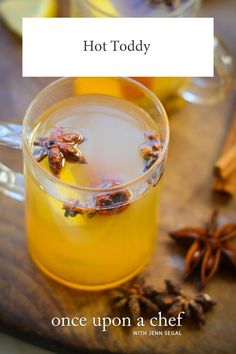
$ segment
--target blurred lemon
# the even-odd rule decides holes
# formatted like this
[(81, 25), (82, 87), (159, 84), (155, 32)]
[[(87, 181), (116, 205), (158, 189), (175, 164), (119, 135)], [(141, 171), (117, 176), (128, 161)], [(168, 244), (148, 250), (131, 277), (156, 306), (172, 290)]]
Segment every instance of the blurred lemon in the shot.
[(122, 94), (120, 82), (119, 80), (114, 80), (114, 78), (98, 77), (85, 77), (87, 78), (80, 77), (82, 78), (75, 79), (74, 86), (74, 88), (75, 94), (79, 95), (84, 94), (96, 94), (107, 95), (117, 97), (123, 97)]
[(57, 0), (2, 0), (0, 3), (0, 14), (4, 21), (10, 29), (19, 35), (22, 35), (22, 17), (55, 17), (57, 13)]
[(90, 11), (91, 15), (95, 17), (103, 17), (103, 15), (102, 14), (97, 12), (96, 8), (105, 13), (109, 16), (116, 17), (120, 16), (116, 8), (113, 4), (111, 0), (90, 0), (90, 2), (94, 7), (94, 9), (91, 5)]

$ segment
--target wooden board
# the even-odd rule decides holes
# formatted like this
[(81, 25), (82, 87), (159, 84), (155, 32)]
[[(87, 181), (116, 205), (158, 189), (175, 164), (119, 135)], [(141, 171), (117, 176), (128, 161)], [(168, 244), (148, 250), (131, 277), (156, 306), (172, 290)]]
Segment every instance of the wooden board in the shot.
[[(184, 326), (181, 337), (133, 336), (131, 332), (120, 328), (111, 329), (106, 333), (101, 334), (100, 329), (91, 326), (84, 328), (53, 328), (50, 324), (51, 317), (98, 316), (105, 316), (110, 313), (108, 292), (86, 293), (68, 289), (45, 277), (32, 263), (26, 248), (23, 211), (23, 205), (0, 195), (0, 326), (1, 330), (59, 352), (72, 353), (163, 354), (189, 353), (194, 354), (234, 354), (236, 347), (236, 338), (235, 334), (236, 316), (235, 295), (236, 289), (235, 276), (225, 270), (212, 280), (206, 289), (219, 304), (207, 317), (207, 326), (200, 330), (194, 327)], [(167, 237), (167, 231), (188, 224), (199, 224), (205, 221), (210, 210), (216, 206), (231, 220), (235, 220), (235, 201), (223, 204), (213, 198), (211, 191), (212, 177), (212, 166), (221, 148), (233, 108), (236, 104), (236, 98), (234, 93), (224, 101), (213, 107), (198, 107), (188, 104), (180, 111), (171, 117), (171, 140), (168, 165), (166, 173), (161, 210), (161, 222), (155, 251), (151, 262), (145, 271), (146, 278), (149, 283), (161, 286), (164, 278), (181, 279), (183, 268), (183, 250)], [(0, 24), (0, 119), (19, 122), (34, 95), (52, 79), (21, 79), (21, 46), (19, 40)], [(224, 1), (206, 1), (205, 13), (218, 16), (219, 30), (226, 38), (236, 54), (234, 14), (236, 5), (234, 0)], [(16, 169), (21, 169), (21, 152), (0, 148), (0, 160)], [(185, 284), (192, 290), (196, 289), (196, 283)]]

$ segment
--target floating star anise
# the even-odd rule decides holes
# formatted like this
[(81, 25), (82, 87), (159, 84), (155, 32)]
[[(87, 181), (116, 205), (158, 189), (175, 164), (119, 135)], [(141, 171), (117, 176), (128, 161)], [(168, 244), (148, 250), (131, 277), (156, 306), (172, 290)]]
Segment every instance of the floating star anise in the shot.
[(34, 150), (33, 154), (38, 162), (42, 161), (47, 155), (48, 159), (49, 165), (51, 171), (54, 176), (59, 177), (62, 169), (66, 161), (73, 162), (86, 163), (86, 161), (78, 146), (80, 144), (84, 141), (84, 137), (80, 134), (76, 133), (66, 132), (61, 128), (56, 128), (46, 137), (37, 137), (34, 142), (34, 146), (37, 146), (38, 148)]
[(175, 231), (169, 233), (170, 236), (176, 240), (190, 243), (190, 247), (187, 253), (185, 261), (185, 277), (188, 277), (199, 265), (201, 268), (201, 280), (202, 286), (205, 286), (207, 281), (216, 273), (223, 258), (227, 258), (235, 269), (236, 267), (236, 245), (232, 239), (236, 236), (236, 223), (228, 223), (218, 227), (217, 222), (218, 214), (215, 210), (211, 215), (210, 219), (206, 227), (188, 227)]
[[(127, 189), (122, 190), (105, 192), (94, 195), (93, 201), (92, 201), (84, 206), (81, 204), (79, 200), (71, 199), (67, 200), (63, 205), (63, 208), (65, 211), (64, 215), (67, 217), (69, 216), (74, 217), (79, 214), (82, 215), (92, 216), (96, 214), (103, 215), (110, 215), (118, 213), (128, 208), (129, 204), (128, 202), (131, 196), (131, 192)], [(120, 180), (111, 179), (107, 179), (98, 187), (103, 188), (108, 188), (112, 187), (117, 186), (122, 183)]]
[(87, 207), (81, 206), (81, 205), (79, 201), (74, 199), (68, 199), (63, 205), (63, 209), (65, 210), (64, 215), (66, 217), (74, 217), (79, 214), (80, 215), (84, 215), (91, 216), (95, 215), (96, 211), (96, 209), (92, 206), (85, 206)]
[(121, 287), (118, 288), (112, 291), (111, 295), (112, 299), (112, 304), (116, 309), (124, 308), (130, 315), (133, 322), (135, 323), (138, 317), (139, 317), (143, 314), (155, 314), (158, 310), (158, 306), (150, 298), (152, 294), (152, 289), (144, 285), (143, 281), (138, 280), (138, 281), (134, 280), (134, 281), (127, 283)]
[(173, 317), (177, 317), (182, 310), (184, 313), (184, 318), (196, 320), (199, 324), (205, 324), (205, 313), (211, 310), (216, 303), (211, 298), (208, 294), (200, 293), (196, 295), (192, 296), (188, 294), (182, 290), (180, 285), (174, 282), (169, 280), (165, 280), (166, 290), (155, 297), (155, 301), (159, 307), (168, 313), (166, 314)]
[(151, 131), (146, 133), (145, 132), (144, 138), (145, 136), (145, 143), (141, 145), (140, 150), (141, 155), (143, 158), (145, 162), (145, 166), (144, 171), (145, 172), (153, 165), (158, 158), (160, 154), (161, 148), (161, 142), (156, 131)]
[(170, 7), (174, 6), (174, 5), (176, 1), (177, 0), (149, 0), (151, 5), (157, 5), (163, 3)]
[[(110, 191), (106, 193), (103, 193), (99, 194), (94, 197), (94, 202), (95, 206), (97, 209), (97, 213), (101, 215), (110, 215), (118, 213), (128, 208), (129, 204), (128, 202), (131, 196), (131, 192), (127, 189), (123, 189), (123, 190), (114, 191)], [(117, 186), (122, 183), (120, 180), (110, 179), (108, 179), (103, 182), (100, 187), (103, 188), (109, 188)]]

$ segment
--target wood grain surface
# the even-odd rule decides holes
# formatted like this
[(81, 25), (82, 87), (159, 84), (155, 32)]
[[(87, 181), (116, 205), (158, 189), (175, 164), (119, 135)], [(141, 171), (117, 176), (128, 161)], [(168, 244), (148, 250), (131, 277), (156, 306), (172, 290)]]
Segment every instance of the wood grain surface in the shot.
[[(186, 326), (182, 329), (182, 337), (133, 336), (131, 332), (120, 328), (110, 328), (108, 332), (101, 334), (100, 329), (90, 326), (85, 328), (75, 327), (53, 328), (50, 323), (51, 318), (57, 316), (80, 317), (105, 316), (110, 313), (108, 292), (88, 293), (71, 290), (52, 281), (43, 275), (32, 262), (27, 251), (24, 225), (23, 204), (0, 195), (0, 330), (59, 352), (70, 353), (171, 354), (234, 354), (236, 349), (236, 338), (235, 334), (236, 318), (235, 296), (236, 290), (235, 275), (225, 269), (218, 274), (205, 289), (218, 303), (214, 310), (207, 315), (207, 325), (202, 329)], [(222, 221), (235, 220), (235, 201), (223, 201), (213, 197), (211, 190), (213, 177), (212, 172), (213, 165), (221, 149), (233, 109), (236, 104), (236, 96), (235, 92), (222, 102), (212, 107), (195, 106), (187, 104), (178, 112), (170, 117), (171, 129), (171, 142), (161, 209), (160, 228), (152, 261), (145, 271), (147, 282), (161, 287), (165, 278), (180, 280), (184, 265), (184, 251), (168, 238), (167, 231), (190, 224), (197, 225), (205, 222), (209, 212), (213, 207), (218, 207), (222, 214)], [(0, 120), (21, 123), (26, 108), (36, 93), (53, 79), (47, 78), (21, 78), (21, 42), (0, 23)], [(236, 27), (235, 22), (236, 4), (235, 0), (211, 0), (204, 3), (204, 14), (216, 17), (216, 29), (226, 40), (235, 55), (236, 53)], [(0, 148), (0, 160), (17, 170), (21, 170), (22, 158), (19, 151)], [(192, 291), (196, 290), (196, 280), (185, 284)]]

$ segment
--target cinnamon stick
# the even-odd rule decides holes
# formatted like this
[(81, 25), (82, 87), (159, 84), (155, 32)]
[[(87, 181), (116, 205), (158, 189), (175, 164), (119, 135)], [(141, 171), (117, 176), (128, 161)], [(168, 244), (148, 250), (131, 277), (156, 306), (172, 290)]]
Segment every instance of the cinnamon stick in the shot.
[(215, 166), (215, 175), (216, 175), (224, 179), (227, 179), (232, 173), (236, 168), (236, 143), (231, 147), (216, 161)]
[(227, 194), (231, 196), (236, 195), (236, 109), (235, 109), (230, 127), (228, 131), (222, 151), (222, 152), (219, 158), (216, 162), (214, 166), (215, 182), (214, 180), (213, 188), (215, 191)]
[(223, 179), (219, 177), (216, 177), (213, 187), (213, 189), (217, 192), (219, 192), (227, 195), (232, 196), (236, 195), (236, 172), (234, 171), (227, 179)]

